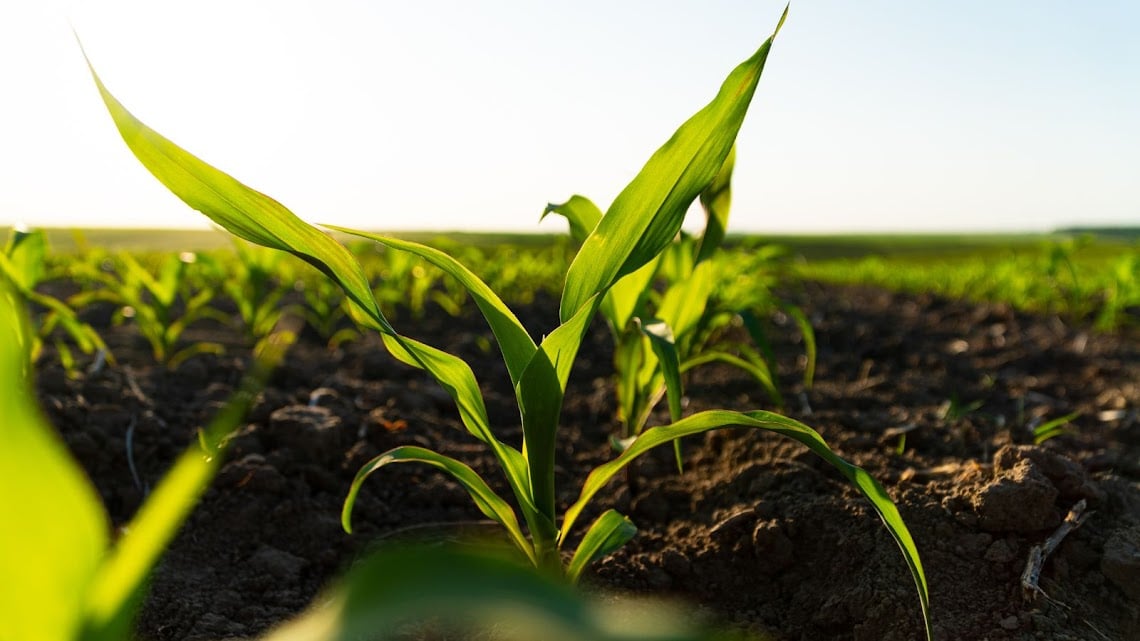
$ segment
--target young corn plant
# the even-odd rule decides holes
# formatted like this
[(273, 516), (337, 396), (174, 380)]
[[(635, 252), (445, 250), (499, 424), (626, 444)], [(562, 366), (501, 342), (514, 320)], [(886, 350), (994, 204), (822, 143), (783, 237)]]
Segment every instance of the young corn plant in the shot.
[[(103, 340), (95, 329), (80, 319), (71, 305), (47, 294), (40, 293), (35, 289), (47, 278), (47, 236), (40, 230), (30, 231), (13, 228), (0, 255), (0, 280), (7, 280), (10, 286), (25, 303), (43, 308), (46, 312), (37, 332), (32, 336), (31, 351), (33, 360), (38, 359), (44, 342), (51, 337), (55, 328), (59, 327), (81, 352), (88, 355), (99, 352), (109, 362), (115, 362)], [(79, 369), (70, 345), (62, 339), (55, 339), (54, 345), (66, 372), (73, 377), (78, 375)]]
[(1111, 274), (1102, 294), (1103, 300), (1095, 322), (1095, 327), (1102, 331), (1114, 331), (1129, 322), (1135, 323), (1140, 322), (1140, 245), (1134, 250), (1117, 258), (1111, 265)]
[[(562, 404), (570, 371), (588, 326), (614, 284), (654, 261), (678, 233), (687, 207), (715, 180), (729, 156), (771, 48), (775, 33), (749, 58), (731, 72), (712, 101), (683, 124), (651, 158), (590, 231), (567, 272), (559, 308), (560, 324), (537, 345), (515, 315), (483, 281), (448, 254), (418, 243), (332, 226), (327, 227), (419, 256), (463, 284), (488, 323), (502, 353), (519, 408), (523, 437), (518, 447), (501, 441), (492, 429), (473, 369), (458, 357), (397, 333), (385, 316), (359, 263), (342, 244), (305, 222), (276, 201), (201, 161), (138, 120), (111, 94), (91, 69), (96, 85), (125, 142), (145, 168), (177, 196), (227, 230), (251, 242), (294, 253), (340, 284), (362, 323), (378, 332), (394, 358), (430, 373), (454, 400), (464, 427), (489, 448), (502, 471), (518, 512), (465, 463), (419, 446), (395, 447), (372, 460), (357, 473), (344, 504), (342, 522), (350, 532), (352, 509), (361, 486), (370, 475), (390, 464), (419, 463), (445, 471), (467, 491), (480, 511), (503, 527), (518, 552), (541, 572), (576, 581), (588, 564), (627, 543), (637, 531), (630, 520), (613, 509), (603, 511), (570, 549), (578, 518), (611, 478), (648, 450), (688, 436), (732, 426), (776, 431), (802, 443), (848, 478), (869, 500), (900, 547), (915, 581), (925, 622), (928, 603), (926, 582), (916, 547), (898, 511), (883, 488), (868, 473), (837, 456), (817, 432), (799, 422), (771, 412), (708, 411), (643, 431), (619, 456), (589, 473), (576, 501), (559, 516), (555, 496), (555, 447)], [(564, 566), (561, 551), (569, 554)]]
[[(148, 343), (156, 360), (168, 368), (173, 369), (190, 357), (205, 353), (224, 353), (224, 346), (211, 342), (195, 342), (181, 348), (179, 344), (186, 329), (194, 322), (203, 318), (219, 316), (211, 306), (216, 291), (190, 270), (197, 260), (197, 255), (191, 252), (163, 255), (158, 267), (157, 274), (153, 274), (132, 255), (122, 251), (117, 257), (120, 267), (119, 272), (99, 273), (104, 287), (82, 293), (72, 299), (81, 306), (98, 301), (109, 301), (120, 307), (115, 319), (119, 322), (131, 320)], [(224, 322), (228, 319), (223, 317), (217, 319)]]
[(234, 239), (233, 246), (234, 254), (223, 257), (204, 255), (198, 256), (198, 262), (206, 267), (210, 282), (201, 291), (219, 290), (236, 306), (237, 316), (247, 339), (253, 344), (270, 334), (284, 315), (294, 310), (282, 304), (284, 296), (292, 290), (292, 283), (282, 277), (284, 254)]
[(300, 293), (302, 297), (301, 315), (307, 324), (326, 344), (329, 349), (335, 349), (344, 344), (360, 338), (360, 332), (351, 325), (345, 294), (338, 284), (322, 274), (305, 274), (294, 279), (294, 290)]

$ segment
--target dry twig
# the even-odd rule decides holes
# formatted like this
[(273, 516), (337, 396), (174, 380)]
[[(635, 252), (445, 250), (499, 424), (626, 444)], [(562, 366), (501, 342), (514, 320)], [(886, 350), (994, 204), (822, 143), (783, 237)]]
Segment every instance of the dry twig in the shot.
[(1055, 602), (1039, 586), (1040, 573), (1047, 558), (1059, 545), (1068, 534), (1080, 526), (1088, 515), (1084, 511), (1087, 505), (1085, 499), (1081, 499), (1071, 509), (1060, 526), (1048, 537), (1044, 543), (1033, 547), (1030, 551), (1026, 567), (1021, 578), (1021, 585), (1027, 599), (1040, 595), (1052, 602)]

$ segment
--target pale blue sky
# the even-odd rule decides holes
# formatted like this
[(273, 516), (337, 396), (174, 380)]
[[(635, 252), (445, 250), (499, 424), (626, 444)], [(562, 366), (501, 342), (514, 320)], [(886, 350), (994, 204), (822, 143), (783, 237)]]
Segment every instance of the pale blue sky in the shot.
[[(205, 226), (207, 221), (171, 196), (138, 165), (119, 138), (94, 89), (70, 29), (73, 24), (107, 85), (138, 117), (202, 158), (278, 199), (306, 220), (377, 229), (561, 231), (561, 221), (536, 222), (545, 204), (582, 192), (604, 208), (682, 121), (711, 98), (723, 77), (769, 35), (783, 8), (782, 1), (689, 0), (451, 1), (56, 0), (5, 0), (0, 7), (0, 117), (0, 225), (20, 221), (35, 226)], [(1140, 224), (1140, 2), (803, 0), (793, 3), (739, 140), (732, 230), (753, 232), (828, 231), (1043, 230), (1065, 224)]]

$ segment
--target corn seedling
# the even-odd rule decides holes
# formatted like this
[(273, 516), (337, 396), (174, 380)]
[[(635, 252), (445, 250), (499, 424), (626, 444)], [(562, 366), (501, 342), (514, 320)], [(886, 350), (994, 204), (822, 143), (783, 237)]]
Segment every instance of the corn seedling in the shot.
[(0, 423), (0, 502), (6, 511), (0, 529), (0, 641), (117, 641), (130, 637), (131, 620), (149, 572), (203, 491), (220, 462), (222, 440), (237, 426), (258, 391), (269, 369), (277, 362), (291, 339), (284, 333), (279, 340), (268, 342), (240, 389), (195, 443), (177, 461), (115, 542), (111, 542), (109, 521), (90, 482), (46, 423), (33, 399), (31, 349), (34, 336), (18, 295), (0, 281), (0, 388), (4, 394), (4, 421)]
[(217, 292), (201, 278), (200, 273), (191, 273), (192, 267), (197, 261), (197, 255), (191, 252), (164, 255), (160, 261), (155, 276), (130, 253), (120, 252), (117, 256), (118, 272), (95, 272), (104, 284), (102, 288), (84, 292), (73, 298), (77, 305), (83, 306), (99, 301), (111, 302), (119, 307), (116, 316), (117, 322), (132, 321), (149, 344), (156, 360), (172, 370), (186, 359), (202, 353), (220, 354), (225, 350), (221, 344), (207, 342), (196, 342), (184, 347), (178, 347), (183, 334), (190, 324), (200, 319), (211, 317), (224, 322), (228, 321), (210, 306)]
[(1032, 428), (1032, 432), (1035, 445), (1039, 445), (1048, 440), (1066, 433), (1065, 427), (1071, 422), (1081, 415), (1078, 411), (1044, 422)]
[[(46, 279), (47, 239), (42, 231), (29, 231), (13, 228), (0, 255), (0, 280), (5, 280), (24, 302), (45, 309), (46, 313), (36, 332), (33, 336), (30, 348), (33, 360), (37, 359), (41, 353), (43, 342), (51, 336), (57, 326), (70, 338), (82, 353), (90, 355), (97, 352), (110, 362), (115, 362), (103, 340), (96, 330), (80, 319), (70, 304), (36, 290), (37, 286)], [(69, 344), (63, 340), (55, 340), (54, 344), (62, 364), (69, 376), (76, 376), (79, 370)]]
[(301, 314), (307, 325), (332, 349), (360, 337), (360, 333), (350, 325), (344, 292), (337, 283), (320, 274), (310, 274), (306, 268), (306, 273), (297, 275), (292, 278), (294, 290), (302, 296)]
[[(688, 206), (717, 178), (731, 151), (767, 59), (775, 33), (728, 75), (714, 99), (687, 121), (650, 159), (589, 233), (567, 272), (559, 308), (560, 324), (537, 345), (515, 315), (485, 283), (450, 255), (422, 244), (333, 226), (329, 229), (373, 240), (391, 249), (414, 254), (462, 283), (490, 326), (503, 357), (519, 407), (523, 437), (519, 448), (499, 440), (493, 431), (474, 371), (463, 359), (397, 333), (385, 315), (360, 264), (344, 246), (270, 198), (200, 160), (136, 119), (107, 89), (91, 69), (95, 83), (123, 139), (144, 167), (183, 201), (235, 235), (252, 242), (291, 253), (310, 263), (342, 287), (359, 321), (379, 333), (394, 358), (430, 373), (454, 400), (464, 427), (489, 448), (501, 469), (521, 516), (467, 464), (422, 447), (404, 446), (387, 451), (366, 464), (356, 475), (344, 504), (342, 521), (350, 532), (352, 510), (361, 485), (374, 473), (389, 464), (422, 463), (447, 473), (467, 491), (480, 511), (503, 527), (519, 554), (542, 572), (575, 582), (589, 563), (621, 547), (637, 532), (631, 520), (612, 509), (602, 512), (570, 549), (579, 516), (612, 478), (646, 451), (684, 437), (733, 426), (773, 431), (799, 441), (836, 468), (866, 496), (898, 544), (915, 580), (925, 622), (928, 603), (927, 587), (917, 549), (899, 513), (886, 492), (867, 472), (835, 455), (818, 433), (801, 423), (771, 412), (707, 411), (643, 431), (618, 457), (590, 472), (577, 499), (558, 519), (555, 482), (555, 443), (568, 376), (585, 334), (611, 286), (655, 261), (676, 235)], [(569, 558), (564, 566), (561, 555), (564, 548)]]
[(235, 306), (242, 330), (253, 345), (269, 334), (284, 315), (293, 312), (292, 308), (282, 304), (285, 296), (292, 288), (292, 283), (282, 277), (284, 255), (234, 238), (234, 256), (224, 256), (199, 255), (198, 259), (209, 282), (203, 283), (202, 291), (221, 291)]
[(1111, 331), (1120, 327), (1130, 320), (1134, 323), (1140, 321), (1140, 245), (1130, 253), (1118, 257), (1111, 267), (1110, 280), (1103, 291), (1103, 304), (1097, 316), (1095, 326), (1102, 331)]

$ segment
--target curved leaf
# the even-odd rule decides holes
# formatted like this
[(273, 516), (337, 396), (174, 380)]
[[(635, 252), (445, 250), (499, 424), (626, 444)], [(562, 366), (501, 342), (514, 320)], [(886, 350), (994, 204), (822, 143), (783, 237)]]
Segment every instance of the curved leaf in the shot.
[(88, 62), (96, 85), (124, 140), (145, 168), (178, 197), (239, 237), (264, 246), (289, 252), (311, 263), (341, 287), (360, 315), (353, 315), (357, 320), (381, 332), (386, 346), (402, 362), (427, 371), (447, 390), (458, 406), (463, 423), (472, 434), (492, 447), (525, 509), (533, 506), (525, 475), (520, 473), (521, 454), (494, 438), (474, 373), (466, 363), (455, 356), (401, 336), (394, 331), (377, 304), (361, 267), (349, 251), (330, 237), (302, 220), (275, 200), (248, 187), (182, 149), (138, 120), (111, 95)]
[(715, 266), (710, 262), (699, 263), (683, 280), (669, 287), (660, 303), (657, 316), (669, 324), (673, 330), (677, 339), (682, 341), (697, 327), (707, 307), (709, 299), (716, 287)]
[(548, 204), (540, 217), (540, 221), (545, 218), (548, 214), (553, 213), (560, 215), (566, 218), (569, 224), (571, 237), (575, 242), (582, 243), (596, 226), (602, 215), (602, 211), (589, 199), (580, 195), (573, 195), (567, 202), (559, 204)]
[(177, 197), (230, 232), (253, 243), (289, 252), (305, 260), (342, 286), (348, 296), (383, 329), (390, 332), (391, 328), (373, 299), (367, 278), (350, 252), (335, 240), (303, 221), (276, 200), (249, 187), (192, 155), (137, 119), (108, 91), (88, 60), (89, 68), (103, 100), (122, 138), (142, 165)]
[(814, 381), (814, 375), (817, 356), (817, 349), (814, 330), (806, 314), (797, 306), (785, 303), (781, 305), (781, 309), (795, 322), (801, 333), (804, 342), (806, 363), (803, 378), (804, 387), (810, 390)]
[(514, 543), (532, 562), (536, 562), (533, 549), (522, 532), (514, 512), (508, 504), (494, 492), (472, 468), (454, 459), (427, 449), (413, 446), (402, 446), (390, 450), (372, 459), (359, 470), (353, 480), (342, 508), (342, 527), (351, 534), (351, 513), (362, 484), (372, 473), (387, 465), (397, 463), (422, 463), (446, 472), (466, 490), (482, 513), (505, 527)]
[(566, 536), (584, 507), (607, 482), (634, 459), (656, 446), (687, 436), (727, 427), (744, 427), (762, 429), (778, 433), (798, 441), (836, 468), (868, 499), (899, 546), (913, 576), (919, 596), (928, 638), (931, 636), (928, 588), (917, 548), (898, 510), (883, 487), (863, 469), (849, 463), (834, 453), (816, 431), (797, 421), (771, 412), (757, 411), (741, 413), (724, 410), (715, 410), (699, 413), (669, 425), (650, 428), (633, 441), (619, 457), (594, 469), (587, 478), (577, 501), (566, 511), (561, 529), (561, 537)]
[(582, 571), (593, 562), (615, 551), (623, 546), (637, 534), (637, 528), (627, 517), (611, 509), (603, 513), (589, 528), (574, 553), (566, 571), (566, 576), (572, 583), (576, 583)]
[(762, 359), (758, 358), (754, 361), (747, 360), (726, 352), (716, 351), (707, 351), (684, 362), (681, 366), (682, 373), (704, 364), (718, 362), (733, 366), (751, 375), (768, 394), (771, 401), (778, 405), (783, 405), (783, 399), (772, 377), (770, 370)]
[(331, 225), (325, 225), (330, 229), (369, 239), (395, 249), (411, 253), (428, 261), (459, 281), (472, 297), (488, 322), (500, 346), (513, 384), (517, 385), (519, 379), (537, 348), (534, 342), (519, 320), (494, 291), (472, 272), (458, 261), (444, 252), (418, 243)]

